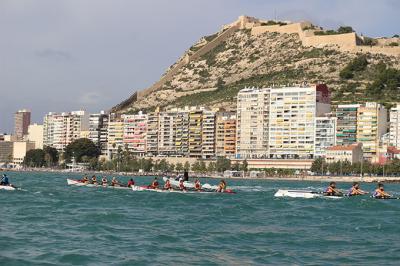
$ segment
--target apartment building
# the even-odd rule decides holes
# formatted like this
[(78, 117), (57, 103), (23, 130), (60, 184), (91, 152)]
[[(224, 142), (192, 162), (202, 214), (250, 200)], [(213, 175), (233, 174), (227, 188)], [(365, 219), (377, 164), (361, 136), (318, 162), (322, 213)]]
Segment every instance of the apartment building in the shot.
[(374, 102), (368, 102), (363, 106), (359, 107), (357, 111), (357, 141), (362, 143), (363, 152), (366, 159), (376, 163), (378, 159), (379, 149), (379, 143), (381, 138), (387, 131), (387, 111), (384, 106)]
[(24, 109), (17, 111), (14, 115), (14, 133), (18, 141), (19, 140), (20, 141), (24, 139), (24, 136), (28, 134), (28, 128), (31, 122), (31, 112), (28, 110)]
[(101, 155), (106, 156), (108, 152), (108, 143), (107, 145), (108, 137), (108, 130), (109, 116), (106, 112), (102, 111), (100, 113), (90, 114), (89, 119), (89, 131), (88, 138), (93, 141), (94, 144), (99, 147), (101, 154)]
[(357, 163), (362, 161), (363, 159), (363, 155), (362, 144), (360, 143), (354, 143), (356, 144), (347, 145), (333, 146), (328, 148), (326, 152), (326, 162), (329, 163), (339, 162), (343, 162), (347, 161), (353, 164), (353, 163)]
[(216, 135), (216, 112), (212, 110), (203, 110), (202, 115), (202, 131), (201, 129), (202, 137), (202, 141), (201, 145), (202, 151), (202, 156), (204, 159), (209, 158), (215, 157)]
[(35, 143), (35, 149), (43, 149), (43, 136), (44, 132), (43, 129), (43, 125), (33, 124), (31, 125), (29, 125), (28, 129), (27, 140)]
[(130, 115), (122, 115), (124, 125), (123, 142), (127, 149), (131, 152), (136, 156), (144, 156), (147, 151), (147, 141), (146, 137), (147, 131), (148, 116), (140, 111), (138, 114)]
[(89, 131), (89, 116), (86, 112), (81, 110), (82, 111), (75, 111), (67, 113), (49, 113), (45, 116), (44, 121), (43, 127), (44, 135), (43, 141), (44, 145), (53, 147), (60, 151), (64, 151), (64, 150), (68, 144), (81, 137), (81, 131)]
[(270, 89), (266, 88), (261, 89), (257, 88), (246, 88), (239, 91), (237, 98), (237, 116), (236, 151), (236, 156), (238, 159), (265, 158), (269, 158), (269, 117)]
[(362, 106), (359, 104), (348, 104), (344, 105), (338, 105), (336, 110), (337, 124), (337, 128), (336, 137), (337, 145), (342, 145), (347, 146), (357, 142), (357, 121), (358, 109)]
[(107, 132), (108, 139), (107, 144), (107, 155), (109, 159), (113, 159), (118, 154), (118, 150), (119, 150), (123, 149), (124, 145), (123, 139), (124, 135), (124, 122), (122, 117), (118, 114), (112, 113), (109, 117), (108, 127)]
[(152, 155), (157, 155), (158, 153), (159, 133), (159, 110), (157, 109), (156, 111), (148, 114), (147, 127), (146, 139), (147, 145), (147, 154)]
[(236, 150), (236, 113), (232, 112), (217, 112), (216, 116), (215, 137), (215, 150), (216, 156), (221, 157), (234, 158)]
[(315, 131), (315, 156), (318, 157), (325, 157), (327, 148), (332, 146), (336, 146), (336, 130), (337, 118), (335, 117), (327, 116), (325, 117), (318, 117), (316, 118)]
[(316, 118), (330, 112), (330, 94), (326, 85), (321, 84), (316, 86), (304, 87), (296, 87), (274, 88), (270, 88), (269, 127), (269, 150), (270, 158), (285, 159), (310, 159), (314, 157), (316, 140), (315, 142)]
[[(159, 117), (158, 143), (158, 153), (161, 155), (171, 155), (175, 154), (177, 150), (175, 146), (176, 142), (176, 124), (177, 112), (169, 110), (164, 111), (166, 112), (160, 112)], [(181, 123), (182, 121), (178, 122)]]
[(389, 132), (389, 144), (399, 149), (400, 149), (400, 104), (397, 104), (395, 107), (391, 108), (390, 113)]
[(188, 128), (189, 136), (189, 144), (188, 142), (189, 150), (189, 156), (192, 157), (198, 158), (202, 157), (202, 135), (203, 111), (201, 110), (192, 110), (190, 111), (189, 112), (189, 130)]
[(185, 157), (189, 155), (189, 114), (188, 110), (180, 110), (176, 112), (175, 129), (175, 150), (177, 155), (183, 156)]

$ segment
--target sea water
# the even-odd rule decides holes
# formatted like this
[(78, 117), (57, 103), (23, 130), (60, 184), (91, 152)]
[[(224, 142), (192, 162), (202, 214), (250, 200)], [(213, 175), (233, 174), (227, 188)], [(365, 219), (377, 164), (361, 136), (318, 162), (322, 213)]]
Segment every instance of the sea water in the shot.
[[(375, 200), (367, 196), (338, 199), (304, 199), (274, 198), (274, 194), (278, 188), (307, 189), (323, 189), (327, 183), (253, 180), (227, 180), (229, 184), (238, 194), (196, 194), (162, 193), (67, 186), (66, 178), (80, 178), (78, 174), (13, 172), (9, 174), (11, 182), (23, 189), (15, 191), (0, 191), (0, 265), (207, 265), (380, 265), (400, 265), (400, 200)], [(400, 194), (400, 184), (387, 184), (385, 190)], [(152, 178), (138, 177), (134, 179), (139, 184), (149, 184)], [(365, 190), (373, 191), (375, 184), (361, 184)], [(339, 188), (349, 189), (349, 183), (338, 183)], [(203, 180), (212, 184), (219, 180)], [(120, 177), (121, 181), (127, 182), (128, 177)]]

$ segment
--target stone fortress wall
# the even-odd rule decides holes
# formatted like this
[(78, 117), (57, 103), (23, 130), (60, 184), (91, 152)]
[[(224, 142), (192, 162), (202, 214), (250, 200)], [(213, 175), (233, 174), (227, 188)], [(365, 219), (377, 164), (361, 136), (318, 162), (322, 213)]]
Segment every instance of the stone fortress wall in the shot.
[(283, 34), (298, 34), (304, 46), (320, 48), (328, 46), (342, 51), (355, 53), (359, 52), (366, 53), (378, 53), (393, 56), (400, 56), (400, 46), (387, 46), (388, 43), (393, 42), (399, 42), (399, 38), (377, 39), (377, 45), (373, 46), (368, 46), (358, 45), (358, 37), (356, 33), (352, 33), (329, 35), (315, 35), (314, 30), (308, 29), (313, 25), (309, 22), (300, 22), (286, 25), (255, 26), (251, 28), (251, 33), (254, 35), (258, 35), (267, 32), (275, 32)]

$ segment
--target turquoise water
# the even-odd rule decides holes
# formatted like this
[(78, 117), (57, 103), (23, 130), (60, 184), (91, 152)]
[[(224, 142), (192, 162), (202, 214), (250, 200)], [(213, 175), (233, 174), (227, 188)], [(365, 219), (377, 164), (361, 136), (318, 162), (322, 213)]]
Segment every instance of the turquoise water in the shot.
[[(11, 181), (24, 189), (15, 192), (0, 191), (1, 212), (0, 221), (0, 265), (154, 265), (278, 265), (356, 265), (370, 265), (375, 264), (398, 265), (400, 258), (400, 200), (381, 201), (368, 198), (322, 199), (277, 199), (272, 196), (277, 188), (322, 188), (326, 183), (312, 182), (295, 182), (252, 180), (228, 181), (239, 194), (193, 194), (138, 192), (97, 188), (67, 187), (66, 177), (79, 178), (72, 174), (40, 173), (10, 173)], [(400, 194), (400, 184), (387, 184), (386, 190)], [(148, 184), (151, 178), (135, 178), (138, 184)], [(373, 184), (363, 184), (364, 189), (373, 190)], [(350, 184), (339, 184), (340, 187), (347, 188)], [(126, 181), (126, 177), (120, 179)]]

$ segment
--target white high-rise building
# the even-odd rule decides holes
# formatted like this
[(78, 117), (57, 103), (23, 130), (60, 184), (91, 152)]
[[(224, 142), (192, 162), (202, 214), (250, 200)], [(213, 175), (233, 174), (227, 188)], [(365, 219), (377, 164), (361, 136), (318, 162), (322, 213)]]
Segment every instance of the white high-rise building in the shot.
[(337, 118), (335, 117), (331, 117), (328, 116), (324, 117), (317, 117), (316, 119), (315, 146), (315, 156), (318, 157), (325, 157), (326, 155), (327, 148), (336, 145), (336, 128)]
[(107, 114), (103, 111), (99, 112), (101, 113), (91, 114), (90, 113), (89, 122), (89, 134), (88, 138), (93, 141), (94, 144), (100, 149), (101, 155), (105, 156), (107, 155), (108, 129), (109, 115)]
[(203, 110), (202, 125), (202, 157), (205, 158), (210, 158), (215, 156), (216, 140), (216, 112), (214, 111), (207, 110)]
[(50, 113), (46, 115), (44, 119), (43, 132), (44, 137), (43, 138), (44, 145), (53, 147), (60, 151), (64, 151), (67, 145), (75, 140), (80, 138), (82, 131), (88, 131), (89, 127), (89, 118), (88, 114), (84, 111), (75, 111), (68, 113)]
[(254, 88), (245, 88), (238, 93), (237, 100), (237, 128), (236, 151), (236, 157), (240, 159), (261, 158), (268, 158), (269, 154), (269, 145), (268, 141), (269, 137), (269, 115), (270, 89), (266, 88), (262, 89)]
[(269, 140), (269, 150), (271, 158), (292, 159), (310, 159), (314, 157), (315, 149), (315, 140), (316, 118), (326, 113), (330, 112), (330, 97), (328, 89), (325, 85), (316, 85), (318, 86), (302, 87), (271, 88), (270, 93), (270, 104), (269, 123), (270, 127)]
[(246, 88), (240, 91), (238, 95), (237, 112), (237, 134), (236, 157), (240, 159), (253, 158), (257, 158), (298, 159), (296, 158), (308, 159), (313, 158), (315, 154), (316, 142), (315, 138), (316, 128), (316, 118), (330, 112), (330, 94), (328, 88), (323, 84), (314, 86), (300, 87), (266, 88), (261, 89), (251, 88)]
[(397, 104), (396, 106), (391, 109), (390, 110), (390, 115), (389, 134), (389, 141), (390, 145), (394, 146), (399, 149), (400, 149), (400, 104)]

